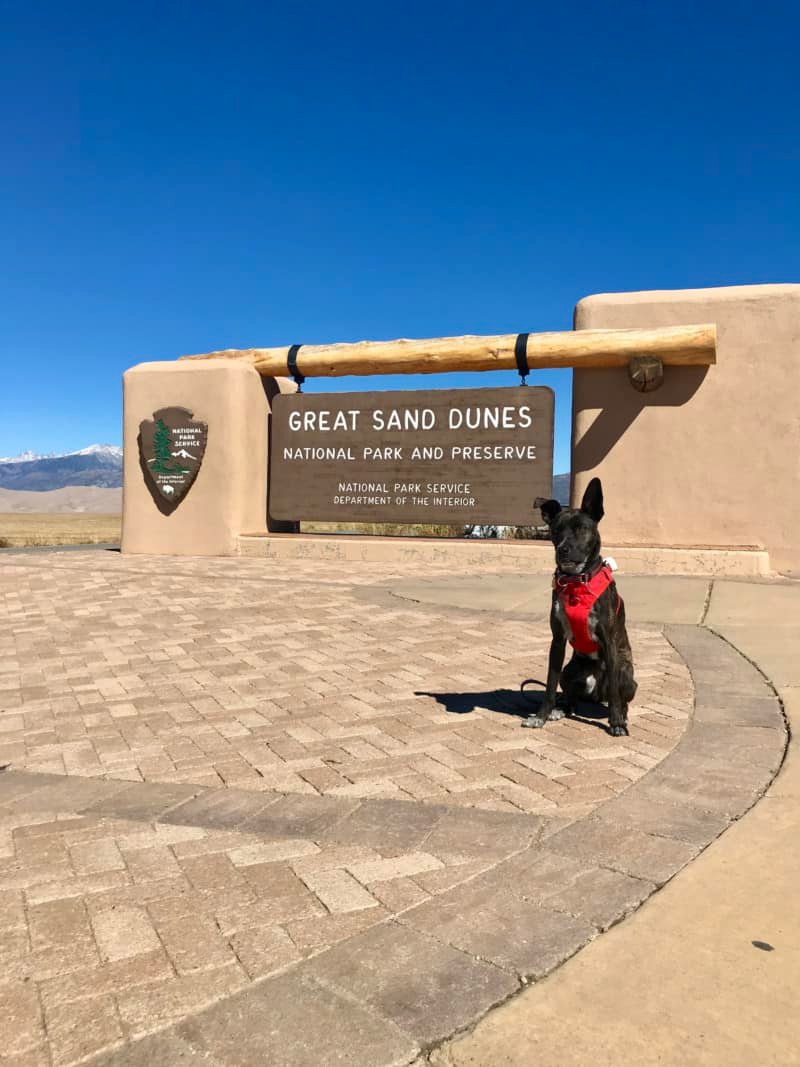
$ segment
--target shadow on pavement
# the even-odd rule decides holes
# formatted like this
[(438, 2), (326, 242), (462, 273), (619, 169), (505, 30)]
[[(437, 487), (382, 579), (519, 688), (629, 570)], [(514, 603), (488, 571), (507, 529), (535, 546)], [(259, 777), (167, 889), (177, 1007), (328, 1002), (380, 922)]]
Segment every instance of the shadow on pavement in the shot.
[[(442, 692), (416, 691), (414, 695), (429, 697), (433, 699), (447, 711), (454, 714), (467, 714), (479, 709), (517, 716), (523, 718), (538, 710), (543, 698), (543, 691), (519, 691), (504, 688), (490, 691), (476, 692)], [(577, 714), (571, 716), (572, 720), (597, 727), (605, 731), (608, 709), (604, 704), (584, 702), (579, 705)], [(559, 706), (562, 699), (559, 695)]]

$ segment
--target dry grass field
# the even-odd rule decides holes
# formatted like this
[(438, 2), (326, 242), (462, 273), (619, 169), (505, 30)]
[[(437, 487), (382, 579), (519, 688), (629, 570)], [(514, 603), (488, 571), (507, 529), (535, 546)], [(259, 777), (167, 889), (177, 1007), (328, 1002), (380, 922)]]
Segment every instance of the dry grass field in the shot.
[(119, 542), (121, 530), (121, 516), (117, 514), (71, 513), (20, 513), (0, 513), (0, 548), (7, 548), (113, 542)]

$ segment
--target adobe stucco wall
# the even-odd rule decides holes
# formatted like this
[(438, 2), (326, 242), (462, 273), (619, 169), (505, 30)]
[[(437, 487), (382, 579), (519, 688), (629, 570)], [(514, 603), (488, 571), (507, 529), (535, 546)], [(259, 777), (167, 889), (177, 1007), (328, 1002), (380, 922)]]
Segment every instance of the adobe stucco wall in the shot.
[(775, 571), (800, 569), (800, 417), (796, 392), (800, 361), (800, 285), (767, 285), (706, 289), (594, 295), (581, 300), (575, 308), (575, 329), (646, 327), (715, 322), (718, 329), (718, 365), (708, 368), (665, 367), (664, 387), (650, 394), (639, 394), (629, 384), (626, 370), (575, 370), (573, 386), (573, 505), (578, 503), (591, 476), (601, 476), (607, 503), (602, 535), (607, 543), (665, 546), (766, 547)]
[[(295, 391), (294, 383), (288, 380), (265, 380), (250, 366), (223, 360), (211, 360), (200, 362), (150, 362), (133, 367), (123, 375), (124, 419), (124, 468), (122, 552), (208, 556), (238, 555), (240, 534), (266, 529), (268, 418), (270, 397), (278, 391)], [(163, 514), (150, 492), (141, 469), (137, 438), (141, 421), (152, 419), (154, 411), (171, 405), (186, 408), (209, 426), (205, 456), (194, 483), (172, 514)]]

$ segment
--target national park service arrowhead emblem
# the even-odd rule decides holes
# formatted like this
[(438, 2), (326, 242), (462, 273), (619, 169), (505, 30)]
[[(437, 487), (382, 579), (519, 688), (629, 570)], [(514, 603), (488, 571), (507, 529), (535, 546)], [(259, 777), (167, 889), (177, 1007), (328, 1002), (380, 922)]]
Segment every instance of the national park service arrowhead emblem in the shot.
[(207, 438), (207, 424), (193, 419), (192, 411), (179, 407), (167, 407), (154, 412), (152, 420), (145, 420), (140, 423), (139, 442), (140, 462), (148, 486), (159, 509), (166, 514), (171, 514), (189, 491), (198, 473), (205, 453)]

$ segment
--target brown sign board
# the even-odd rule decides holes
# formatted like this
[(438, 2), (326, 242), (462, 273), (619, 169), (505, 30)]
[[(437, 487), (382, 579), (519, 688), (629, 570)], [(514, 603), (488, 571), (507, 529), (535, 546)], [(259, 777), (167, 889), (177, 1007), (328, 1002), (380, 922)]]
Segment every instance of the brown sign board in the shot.
[(328, 394), (282, 394), (274, 397), (271, 420), (269, 513), (274, 519), (315, 521), (532, 525), (538, 518), (532, 505), (535, 496), (552, 496), (554, 394), (548, 387), (522, 387)]

